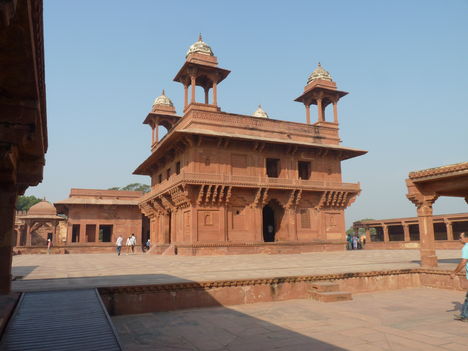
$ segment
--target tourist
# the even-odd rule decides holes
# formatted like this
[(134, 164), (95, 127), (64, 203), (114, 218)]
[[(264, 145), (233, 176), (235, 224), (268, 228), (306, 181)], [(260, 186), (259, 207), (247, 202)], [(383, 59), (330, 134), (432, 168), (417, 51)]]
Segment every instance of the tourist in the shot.
[(358, 249), (358, 244), (359, 240), (357, 236), (358, 235), (354, 235), (352, 239), (352, 241), (353, 249), (356, 250)]
[(116, 245), (117, 255), (120, 256), (121, 252), (122, 245), (123, 239), (121, 235), (119, 235), (116, 241)]
[(149, 237), (145, 245), (146, 249), (147, 252), (150, 248), (151, 242), (150, 244), (150, 239)]
[(464, 303), (461, 309), (461, 313), (459, 315), (455, 315), (455, 319), (464, 322), (468, 322), (468, 262), (468, 236), (465, 232), (461, 232), (459, 241), (464, 244), (462, 251), (462, 257), (458, 265), (455, 269), (450, 275), (452, 279), (455, 278), (456, 274), (465, 268), (465, 276), (460, 280), (460, 284), (462, 288), (467, 289)]
[(352, 236), (349, 234), (348, 233), (346, 237), (347, 245), (347, 250), (352, 250)]
[(126, 245), (127, 249), (126, 255), (128, 255), (131, 249), (131, 245), (132, 239), (131, 241), (131, 236), (129, 236), (126, 241)]
[(134, 250), (136, 243), (136, 238), (134, 234), (132, 233), (131, 237), (130, 238), (130, 245), (132, 254), (134, 254)]
[(365, 232), (364, 234), (362, 234), (360, 238), (361, 240), (362, 245), (361, 245), (364, 250), (364, 248), (366, 243), (366, 239), (367, 239)]
[(52, 242), (50, 238), (48, 238), (47, 241), (47, 254), (50, 254), (51, 246), (52, 246)]

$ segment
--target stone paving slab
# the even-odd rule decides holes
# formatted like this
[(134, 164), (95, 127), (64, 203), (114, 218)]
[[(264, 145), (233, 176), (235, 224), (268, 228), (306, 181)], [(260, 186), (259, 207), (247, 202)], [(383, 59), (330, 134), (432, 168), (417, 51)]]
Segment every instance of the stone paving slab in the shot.
[(436, 351), (447, 350), (468, 350), (468, 324), (453, 320), (452, 315), (458, 311), (464, 299), (464, 292), (424, 288), (399, 290), (356, 295), (352, 301), (338, 302), (331, 304), (326, 304), (311, 300), (297, 300), (236, 306), (228, 308), (222, 307), (112, 317), (113, 322), (125, 350), (221, 350), (228, 351), (269, 350), (354, 350), (358, 351), (401, 350), (409, 351), (414, 350)]
[[(218, 256), (164, 256), (140, 254), (131, 255), (97, 254), (39, 255), (19, 255), (13, 257), (13, 275), (19, 278), (12, 283), (14, 291), (31, 291), (119, 286), (128, 285), (162, 284), (179, 282), (261, 278), (355, 272), (415, 268), (419, 268), (419, 250), (358, 250), (354, 251), (323, 252), (280, 255), (240, 255)], [(454, 269), (460, 257), (461, 250), (437, 250), (440, 269)]]

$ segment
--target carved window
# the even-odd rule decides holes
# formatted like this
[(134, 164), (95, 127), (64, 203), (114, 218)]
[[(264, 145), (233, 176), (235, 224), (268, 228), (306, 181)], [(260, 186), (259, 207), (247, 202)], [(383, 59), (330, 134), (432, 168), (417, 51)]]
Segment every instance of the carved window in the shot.
[(307, 229), (311, 228), (310, 214), (309, 209), (302, 209), (300, 210), (301, 228)]
[(205, 157), (205, 158), (204, 162), (205, 166), (210, 166), (210, 158), (209, 157)]
[(169, 167), (166, 172), (166, 179), (169, 180), (171, 174), (171, 170)]
[(298, 175), (299, 179), (307, 180), (310, 179), (311, 171), (311, 166), (310, 162), (300, 161), (298, 163)]
[(176, 167), (176, 173), (177, 175), (180, 174), (180, 166), (181, 164), (179, 160), (176, 164), (175, 169)]
[(159, 184), (162, 183), (162, 174), (159, 174), (158, 177), (158, 182)]
[(273, 178), (278, 178), (279, 176), (279, 165), (280, 161), (279, 159), (267, 158), (266, 161), (266, 168), (267, 176)]

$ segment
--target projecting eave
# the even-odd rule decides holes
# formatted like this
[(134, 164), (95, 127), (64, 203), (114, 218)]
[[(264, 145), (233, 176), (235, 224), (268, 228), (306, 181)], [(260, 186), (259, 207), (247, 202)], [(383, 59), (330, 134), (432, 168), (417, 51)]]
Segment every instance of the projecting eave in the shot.
[(367, 151), (363, 150), (336, 145), (316, 143), (281, 139), (258, 136), (254, 136), (242, 134), (226, 133), (216, 131), (193, 129), (178, 130), (177, 133), (192, 134), (210, 136), (228, 138), (241, 140), (258, 141), (262, 142), (282, 144), (293, 145), (317, 148), (340, 151), (342, 151), (342, 155), (341, 159), (343, 160), (363, 155), (367, 153)]
[(175, 119), (179, 120), (183, 117), (175, 114), (165, 113), (160, 113), (150, 112), (147, 116), (143, 122), (143, 124), (150, 124), (151, 119), (155, 117), (166, 117)]

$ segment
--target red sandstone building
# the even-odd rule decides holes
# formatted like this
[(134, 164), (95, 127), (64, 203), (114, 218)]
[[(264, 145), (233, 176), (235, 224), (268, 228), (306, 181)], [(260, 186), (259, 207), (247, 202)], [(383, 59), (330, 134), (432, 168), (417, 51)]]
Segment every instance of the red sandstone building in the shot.
[[(150, 219), (151, 240), (157, 245), (151, 252), (158, 253), (191, 255), (204, 254), (277, 252), (295, 252), (344, 249), (344, 211), (355, 199), (360, 192), (359, 184), (342, 182), (341, 161), (367, 153), (340, 145), (337, 103), (347, 92), (338, 90), (329, 73), (319, 65), (309, 78), (302, 94), (295, 100), (304, 104), (306, 109), (306, 124), (272, 119), (260, 108), (252, 116), (223, 112), (217, 104), (217, 87), (231, 72), (220, 67), (211, 49), (201, 38), (188, 51), (185, 62), (173, 80), (184, 85), (184, 105), (183, 116), (178, 116), (172, 103), (164, 94), (156, 99), (150, 112), (144, 122), (152, 128), (151, 154), (133, 173), (150, 176), (152, 189), (140, 202), (140, 208)], [(317, 105), (318, 121), (311, 124), (310, 105)], [(203, 103), (196, 100), (196, 85), (205, 90)], [(158, 133), (158, 126), (167, 128), (167, 134), (160, 140)], [(333, 112), (331, 120), (326, 119), (325, 110), (329, 104)]]
[(67, 217), (67, 226), (66, 235), (60, 243), (72, 252), (108, 251), (114, 249), (116, 240), (119, 235), (127, 239), (132, 233), (136, 235), (138, 246), (144, 240), (148, 233), (147, 219), (144, 219), (138, 207), (138, 202), (144, 192), (137, 191), (99, 190), (95, 189), (71, 189), (69, 198), (55, 203), (58, 213), (63, 214)]
[[(419, 228), (419, 221), (418, 217), (411, 217), (407, 218), (399, 218), (372, 220), (358, 221), (353, 223), (353, 228), (356, 233), (362, 228), (364, 231), (367, 239), (366, 248), (381, 249), (410, 249), (419, 248), (420, 237)], [(468, 213), (461, 213), (457, 214), (433, 215), (433, 225), (435, 244), (437, 249), (452, 249), (461, 247), (458, 241), (460, 233), (465, 231), (468, 232)]]

